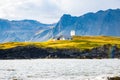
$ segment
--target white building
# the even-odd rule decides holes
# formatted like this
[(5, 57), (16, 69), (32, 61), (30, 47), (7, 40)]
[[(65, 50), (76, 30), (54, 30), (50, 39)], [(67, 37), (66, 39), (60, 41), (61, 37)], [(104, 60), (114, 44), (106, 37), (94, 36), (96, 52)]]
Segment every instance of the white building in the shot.
[(75, 30), (71, 30), (70, 34), (71, 36), (75, 36)]

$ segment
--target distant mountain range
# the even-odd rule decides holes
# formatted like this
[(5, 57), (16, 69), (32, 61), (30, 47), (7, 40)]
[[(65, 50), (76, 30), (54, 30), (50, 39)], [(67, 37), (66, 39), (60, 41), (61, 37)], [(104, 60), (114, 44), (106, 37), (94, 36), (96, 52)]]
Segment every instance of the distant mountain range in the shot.
[(24, 20), (16, 21), (12, 21), (1, 19), (0, 20), (0, 42), (4, 42), (15, 41), (22, 41), (20, 42), (25, 41), (43, 41), (47, 40), (51, 38), (51, 34), (50, 34), (52, 31), (51, 32), (52, 28), (56, 25), (54, 24), (43, 24), (37, 21), (33, 20)]
[(102, 11), (102, 10), (95, 13), (88, 13), (78, 17), (69, 15), (70, 14), (64, 14), (56, 24), (44, 24), (34, 20), (27, 20), (11, 21), (3, 19), (0, 19), (0, 42), (19, 41), (45, 41), (53, 37), (54, 36), (65, 35), (69, 36), (71, 30), (75, 30), (77, 36), (78, 35), (97, 35), (114, 36), (120, 36), (120, 9), (108, 9), (110, 10)]

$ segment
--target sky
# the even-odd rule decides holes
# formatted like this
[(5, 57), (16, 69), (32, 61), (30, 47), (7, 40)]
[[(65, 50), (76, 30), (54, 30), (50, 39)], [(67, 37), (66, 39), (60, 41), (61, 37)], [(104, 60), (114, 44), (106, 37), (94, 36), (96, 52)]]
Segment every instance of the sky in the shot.
[(63, 14), (71, 14), (73, 16), (80, 16), (86, 13), (91, 12), (96, 12), (100, 10), (115, 9), (120, 8), (120, 0), (0, 0), (0, 18), (12, 20), (18, 20), (27, 19), (31, 19), (39, 21), (43, 23), (54, 23), (58, 22), (58, 21)]

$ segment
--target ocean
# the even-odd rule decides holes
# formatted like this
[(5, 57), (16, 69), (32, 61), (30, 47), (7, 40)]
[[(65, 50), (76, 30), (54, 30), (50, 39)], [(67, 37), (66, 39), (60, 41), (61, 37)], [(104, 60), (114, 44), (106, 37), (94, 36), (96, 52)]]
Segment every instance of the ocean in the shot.
[(0, 80), (107, 80), (107, 77), (120, 76), (120, 59), (25, 59), (21, 60), (0, 60)]

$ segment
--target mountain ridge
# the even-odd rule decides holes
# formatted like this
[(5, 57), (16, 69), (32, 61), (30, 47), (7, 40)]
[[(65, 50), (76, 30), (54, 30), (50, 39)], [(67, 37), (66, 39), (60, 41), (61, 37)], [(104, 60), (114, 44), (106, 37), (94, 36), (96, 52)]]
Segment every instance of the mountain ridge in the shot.
[[(27, 41), (31, 41), (31, 39), (35, 37), (36, 33), (41, 30), (44, 32), (41, 32), (47, 35), (49, 32), (50, 31), (46, 32), (45, 30), (49, 30), (47, 29), (51, 30), (51, 26), (53, 26), (56, 24), (44, 24), (39, 22), (35, 20), (19, 20), (15, 21), (15, 20), (10, 21), (6, 19), (0, 19), (0, 42), (12, 42), (16, 41), (20, 42), (18, 41), (22, 42)], [(42, 40), (42, 41), (47, 40), (51, 37), (49, 37), (47, 38)], [(45, 36), (40, 36), (43, 37)]]
[(70, 32), (71, 30), (75, 30), (76, 35), (80, 36), (84, 36), (88, 35), (93, 36), (99, 35), (112, 36), (120, 36), (120, 17), (120, 9), (109, 9), (104, 11), (102, 10), (98, 11), (94, 13), (92, 12), (90, 12), (80, 16), (72, 16), (69, 14), (64, 14), (57, 23), (53, 24), (45, 24), (35, 20), (30, 20), (26, 19), (22, 20), (10, 20), (12, 21), (5, 19), (0, 19), (0, 42), (11, 42), (18, 41), (16, 42), (33, 41), (46, 41), (53, 37), (53, 36), (57, 36), (64, 35), (70, 36)]
[[(54, 30), (55, 36), (56, 34), (58, 35), (62, 35), (66, 33), (66, 32), (69, 33), (70, 33), (70, 32), (73, 28), (76, 32), (76, 35), (99, 35), (114, 36), (120, 36), (120, 34), (118, 30), (120, 30), (120, 26), (119, 28), (120, 22), (120, 9), (113, 9), (115, 10), (110, 9), (109, 10), (103, 11), (102, 10), (95, 13), (91, 13), (91, 12), (78, 17), (65, 14), (66, 15), (63, 15), (57, 24), (55, 28), (57, 29)], [(68, 22), (73, 22), (72, 24)], [(57, 32), (55, 31), (58, 30)], [(115, 27), (112, 27), (113, 26)], [(58, 34), (59, 33), (61, 34)]]

